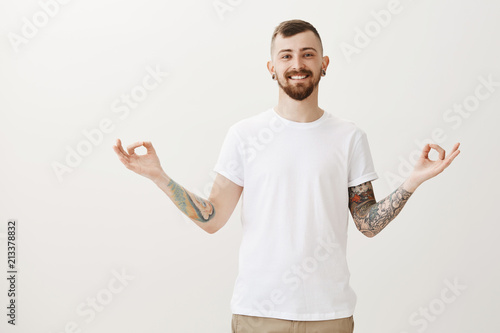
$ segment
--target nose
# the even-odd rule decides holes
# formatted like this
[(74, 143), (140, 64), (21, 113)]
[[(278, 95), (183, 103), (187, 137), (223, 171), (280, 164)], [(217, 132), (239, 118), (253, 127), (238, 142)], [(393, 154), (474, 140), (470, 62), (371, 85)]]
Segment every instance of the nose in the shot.
[(300, 71), (304, 66), (303, 59), (299, 56), (295, 56), (293, 60), (292, 66), (292, 70), (293, 69), (297, 71)]

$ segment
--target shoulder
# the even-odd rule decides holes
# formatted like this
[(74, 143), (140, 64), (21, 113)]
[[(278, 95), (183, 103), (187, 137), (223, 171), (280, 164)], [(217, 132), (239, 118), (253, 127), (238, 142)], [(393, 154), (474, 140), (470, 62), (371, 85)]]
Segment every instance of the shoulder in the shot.
[(353, 132), (359, 133), (363, 133), (364, 132), (362, 128), (358, 126), (356, 122), (350, 119), (338, 117), (339, 116), (333, 116), (332, 114), (332, 118), (336, 120), (339, 125)]
[(350, 119), (338, 117), (338, 116), (330, 114), (329, 116), (329, 120), (331, 128), (330, 129), (335, 132), (347, 141), (353, 144), (355, 143), (364, 136), (366, 136), (366, 132), (362, 128), (358, 126), (356, 122)]
[(266, 128), (274, 132), (279, 131), (278, 127), (279, 127), (276, 123), (276, 119), (272, 113), (272, 109), (268, 109), (258, 113), (244, 118), (236, 122), (230, 126), (229, 131), (234, 133), (241, 138), (247, 137), (266, 130)]

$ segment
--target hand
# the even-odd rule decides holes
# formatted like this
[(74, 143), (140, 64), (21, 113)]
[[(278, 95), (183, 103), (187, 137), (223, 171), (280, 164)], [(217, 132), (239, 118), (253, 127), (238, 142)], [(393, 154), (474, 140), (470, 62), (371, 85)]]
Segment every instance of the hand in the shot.
[[(122, 163), (129, 169), (154, 181), (156, 181), (162, 174), (164, 172), (161, 166), (159, 159), (151, 142), (145, 141), (140, 141), (132, 144), (127, 147), (128, 154), (123, 148), (120, 139), (117, 139), (113, 148)], [(143, 155), (137, 155), (134, 150), (142, 145), (147, 149), (147, 153)]]
[[(457, 142), (454, 146), (449, 156), (445, 158), (445, 150), (436, 144), (426, 144), (423, 149), (422, 153), (413, 170), (410, 176), (411, 182), (418, 185), (442, 172), (445, 168), (449, 166), (454, 159), (460, 152), (458, 149), (460, 143)], [(429, 159), (428, 155), (431, 149), (435, 149), (439, 154), (439, 158), (434, 161)]]

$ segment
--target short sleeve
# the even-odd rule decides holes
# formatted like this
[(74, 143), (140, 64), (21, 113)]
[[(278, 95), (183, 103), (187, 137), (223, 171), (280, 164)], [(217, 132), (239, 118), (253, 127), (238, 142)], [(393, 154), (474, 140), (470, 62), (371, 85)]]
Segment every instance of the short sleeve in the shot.
[(350, 155), (348, 167), (348, 187), (356, 186), (368, 181), (374, 180), (379, 178), (375, 170), (367, 137), (366, 133), (362, 130), (359, 130), (358, 140), (354, 145)]
[(241, 141), (238, 135), (235, 131), (234, 127), (230, 127), (224, 139), (219, 155), (218, 159), (213, 170), (227, 178), (236, 184), (243, 187), (244, 181), (244, 169), (241, 148)]

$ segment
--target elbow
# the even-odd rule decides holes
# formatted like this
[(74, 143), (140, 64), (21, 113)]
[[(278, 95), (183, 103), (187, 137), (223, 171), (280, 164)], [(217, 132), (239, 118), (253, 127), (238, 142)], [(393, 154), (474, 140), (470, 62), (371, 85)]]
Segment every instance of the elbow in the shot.
[(204, 229), (207, 233), (212, 234), (214, 234), (225, 226), (229, 219), (223, 215), (219, 214), (220, 215), (215, 216), (209, 221), (207, 223)]
[(376, 233), (370, 232), (366, 232), (364, 233), (368, 238), (372, 238), (376, 236)]
[(212, 213), (208, 220), (206, 221), (204, 226), (203, 228), (207, 233), (212, 234), (216, 233), (221, 227), (219, 222), (220, 218), (220, 214), (216, 214), (215, 204), (213, 200), (214, 199), (210, 200), (209, 201), (213, 208)]
[(358, 230), (364, 235), (369, 238), (373, 238), (374, 236), (378, 234), (379, 230), (374, 230), (374, 229), (366, 219), (355, 219), (355, 223)]
[(203, 229), (209, 234), (213, 234), (217, 232), (219, 230), (215, 228), (211, 228), (210, 227)]
[(217, 231), (221, 229), (221, 228), (217, 222), (216, 224), (216, 220), (211, 220), (213, 221), (208, 221), (205, 227), (203, 228), (207, 233), (212, 234), (216, 233)]
[(366, 237), (371, 238), (375, 237), (375, 236), (379, 233), (373, 230), (361, 229), (359, 229), (360, 232), (366, 236)]

